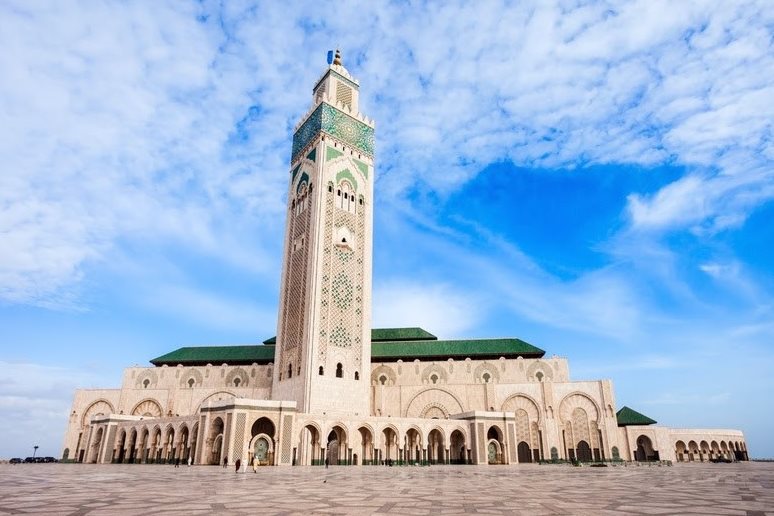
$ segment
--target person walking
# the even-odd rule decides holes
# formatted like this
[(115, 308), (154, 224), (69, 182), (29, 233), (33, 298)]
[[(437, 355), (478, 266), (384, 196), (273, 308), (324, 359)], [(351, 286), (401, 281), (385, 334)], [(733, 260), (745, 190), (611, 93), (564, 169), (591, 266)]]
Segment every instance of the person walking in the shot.
[(223, 460), (223, 466), (221, 466), (225, 469), (227, 467), (228, 463), (228, 458), (226, 455)]
[(252, 462), (252, 466), (254, 473), (257, 473), (258, 460), (257, 457), (254, 457)]
[(180, 459), (178, 456), (175, 460), (174, 467), (179, 469)]
[(240, 458), (239, 460), (238, 458), (235, 463), (235, 472), (238, 473), (240, 468), (241, 462)]
[(325, 468), (328, 469), (329, 465), (329, 460), (326, 456), (325, 461)]
[(188, 461), (188, 466), (189, 468), (192, 464), (192, 456), (189, 456)]

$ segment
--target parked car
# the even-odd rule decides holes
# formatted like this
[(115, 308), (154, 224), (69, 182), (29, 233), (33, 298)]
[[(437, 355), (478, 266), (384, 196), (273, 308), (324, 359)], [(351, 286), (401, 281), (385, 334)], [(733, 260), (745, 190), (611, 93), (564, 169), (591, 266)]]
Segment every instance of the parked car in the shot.
[(48, 463), (57, 463), (58, 461), (56, 458), (49, 456), (46, 457), (45, 456), (43, 462)]
[(11, 464), (20, 464), (23, 462), (21, 458), (11, 458), (9, 462)]
[(31, 457), (27, 457), (24, 459), (24, 463), (33, 463), (35, 462), (35, 458)]

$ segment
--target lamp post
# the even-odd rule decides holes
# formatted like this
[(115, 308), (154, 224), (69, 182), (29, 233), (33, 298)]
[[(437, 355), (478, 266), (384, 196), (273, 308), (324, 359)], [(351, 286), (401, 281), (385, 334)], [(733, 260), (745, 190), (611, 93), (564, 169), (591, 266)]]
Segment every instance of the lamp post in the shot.
[(34, 445), (33, 460), (35, 459), (36, 453), (36, 452), (39, 447), (38, 445)]

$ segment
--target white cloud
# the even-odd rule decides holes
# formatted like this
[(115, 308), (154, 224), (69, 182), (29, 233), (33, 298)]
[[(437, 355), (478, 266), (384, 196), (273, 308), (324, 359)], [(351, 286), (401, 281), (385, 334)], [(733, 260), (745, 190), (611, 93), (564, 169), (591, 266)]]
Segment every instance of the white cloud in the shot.
[[(574, 167), (597, 163), (684, 164), (701, 169), (650, 197), (631, 195), (629, 208), (634, 226), (655, 229), (698, 226), (707, 232), (740, 225), (753, 207), (773, 197), (771, 127), (774, 104), (766, 78), (774, 74), (774, 59), (767, 27), (774, 15), (767, 1), (708, 6), (701, 2), (657, 2), (642, 0), (619, 5), (546, 3), (506, 4), (373, 4), (357, 10), (341, 9), (323, 21), (311, 16), (306, 5), (267, 4), (256, 10), (247, 5), (169, 4), (152, 6), (106, 2), (72, 3), (40, 6), (26, 2), (6, 3), (0, 22), (1, 64), (5, 79), (0, 86), (0, 151), (5, 159), (0, 180), (1, 244), (0, 297), (15, 303), (53, 304), (70, 302), (89, 264), (111, 260), (123, 239), (170, 238), (199, 251), (213, 253), (233, 220), (250, 220), (253, 227), (280, 225), (290, 127), (309, 104), (309, 87), (320, 72), (324, 51), (336, 40), (343, 46), (345, 63), (362, 81), (362, 108), (378, 121), (379, 191), (388, 199), (417, 185), (441, 192), (453, 191), (491, 162), (508, 159), (525, 166)], [(258, 250), (254, 243), (242, 255)]]
[(175, 285), (154, 285), (152, 290), (145, 293), (139, 301), (154, 312), (172, 315), (188, 322), (219, 329), (235, 331), (242, 329), (256, 333), (270, 331), (276, 326), (276, 313), (273, 307), (269, 308), (248, 300), (233, 298), (198, 288)]
[(93, 371), (43, 365), (31, 363), (19, 363), (0, 361), (0, 368), (3, 372), (3, 377), (0, 381), (0, 412), (4, 413), (0, 421), (0, 433), (3, 437), (0, 447), (0, 458), (32, 455), (32, 445), (41, 445), (38, 455), (59, 456), (62, 436), (66, 427), (69, 408), (75, 389), (99, 385), (103, 387), (115, 381), (115, 377), (107, 374), (102, 375)]
[(468, 294), (449, 285), (439, 284), (419, 284), (414, 281), (393, 280), (377, 284), (373, 294), (373, 327), (421, 327), (443, 338), (461, 337), (479, 322), (482, 316), (481, 303)]

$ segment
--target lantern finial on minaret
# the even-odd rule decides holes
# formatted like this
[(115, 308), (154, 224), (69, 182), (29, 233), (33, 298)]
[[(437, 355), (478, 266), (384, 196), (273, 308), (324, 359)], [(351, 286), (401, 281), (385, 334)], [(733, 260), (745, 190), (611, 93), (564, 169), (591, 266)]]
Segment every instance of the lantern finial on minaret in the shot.
[(334, 65), (342, 65), (341, 58), (341, 53), (339, 49), (338, 48), (335, 52), (335, 56), (333, 62)]

